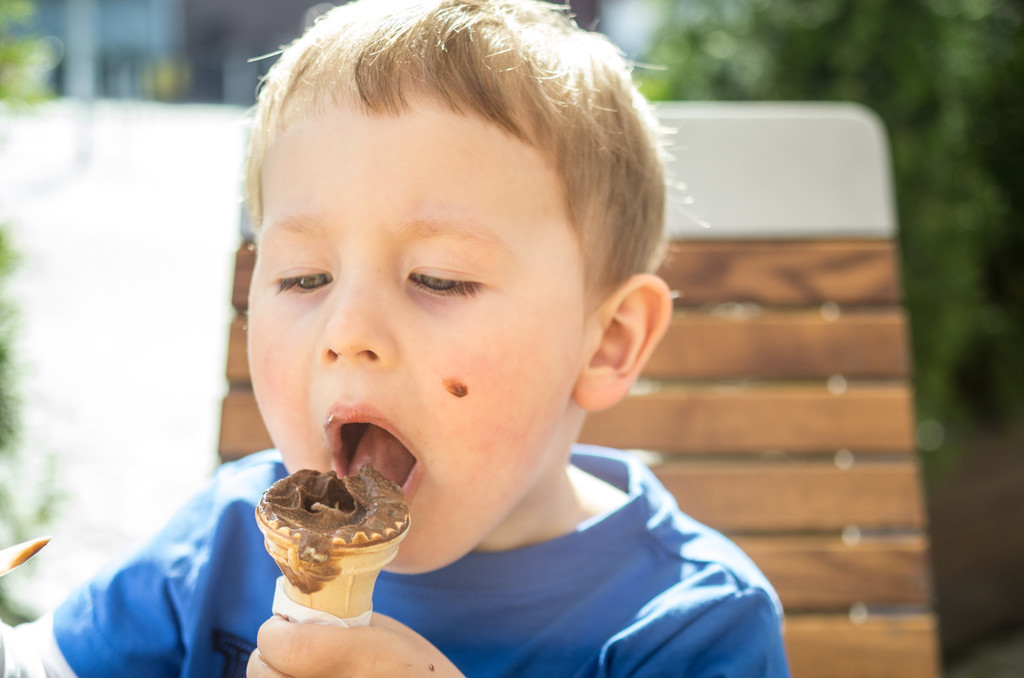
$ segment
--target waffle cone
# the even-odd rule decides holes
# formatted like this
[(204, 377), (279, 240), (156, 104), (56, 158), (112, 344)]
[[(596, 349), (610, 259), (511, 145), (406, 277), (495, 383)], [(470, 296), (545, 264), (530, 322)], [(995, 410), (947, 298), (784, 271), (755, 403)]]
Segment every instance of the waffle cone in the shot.
[(380, 572), (395, 556), (405, 532), (387, 539), (358, 544), (338, 544), (324, 557), (312, 561), (300, 558), (298, 541), (289, 529), (268, 523), (257, 513), (257, 522), (265, 538), (265, 546), (285, 576), (284, 589), (289, 599), (300, 605), (332, 614), (342, 619), (356, 617), (372, 609), (372, 596), (375, 583)]

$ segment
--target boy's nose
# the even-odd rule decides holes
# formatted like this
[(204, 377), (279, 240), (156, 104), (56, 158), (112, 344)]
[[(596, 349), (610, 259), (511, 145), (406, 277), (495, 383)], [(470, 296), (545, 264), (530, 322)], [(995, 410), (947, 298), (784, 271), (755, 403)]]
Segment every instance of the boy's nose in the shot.
[(369, 299), (370, 295), (355, 293), (333, 301), (329, 309), (330, 316), (327, 322), (322, 353), (324, 364), (329, 366), (340, 363), (386, 366), (391, 363), (395, 354), (394, 340), (387, 326), (386, 315), (379, 300)]
[(358, 349), (354, 346), (347, 350), (343, 349), (339, 351), (332, 348), (328, 348), (326, 357), (328, 362), (334, 362), (342, 358), (349, 360), (353, 358), (359, 359), (361, 358), (368, 362), (377, 362), (380, 358), (374, 351), (367, 349)]

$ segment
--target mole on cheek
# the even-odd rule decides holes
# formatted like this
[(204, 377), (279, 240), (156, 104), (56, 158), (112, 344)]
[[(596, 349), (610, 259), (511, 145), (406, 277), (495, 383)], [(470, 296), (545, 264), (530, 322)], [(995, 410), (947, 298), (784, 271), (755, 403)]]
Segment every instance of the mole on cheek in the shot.
[(446, 389), (453, 395), (458, 398), (465, 397), (468, 393), (468, 387), (464, 384), (457, 380), (452, 378), (447, 378), (443, 383)]

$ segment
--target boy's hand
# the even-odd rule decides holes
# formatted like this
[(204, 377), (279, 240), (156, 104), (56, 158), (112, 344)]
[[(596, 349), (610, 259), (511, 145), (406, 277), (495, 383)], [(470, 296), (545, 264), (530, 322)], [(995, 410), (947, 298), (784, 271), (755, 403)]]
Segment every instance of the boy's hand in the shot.
[(462, 675), (445, 656), (423, 637), (395, 620), (379, 614), (373, 614), (371, 626), (349, 629), (331, 626), (293, 623), (275, 615), (261, 626), (257, 639), (257, 650), (253, 652), (248, 663), (247, 674), (249, 678), (279, 678), (286, 676), (297, 678), (335, 678), (375, 676), (422, 676), (430, 678), (458, 677)]

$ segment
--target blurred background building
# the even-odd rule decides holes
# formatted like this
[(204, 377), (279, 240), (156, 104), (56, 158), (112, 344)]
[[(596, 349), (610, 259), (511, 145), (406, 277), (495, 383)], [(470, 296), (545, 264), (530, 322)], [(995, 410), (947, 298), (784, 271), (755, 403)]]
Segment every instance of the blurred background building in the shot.
[[(55, 93), (84, 98), (137, 98), (170, 101), (210, 102), (251, 105), (259, 79), (274, 60), (266, 57), (297, 37), (314, 19), (335, 4), (304, 0), (38, 0), (35, 30), (46, 39), (53, 67), (46, 75)], [(600, 0), (573, 0), (571, 5), (580, 25), (597, 26)], [(610, 5), (630, 4), (629, 0), (611, 0)]]

